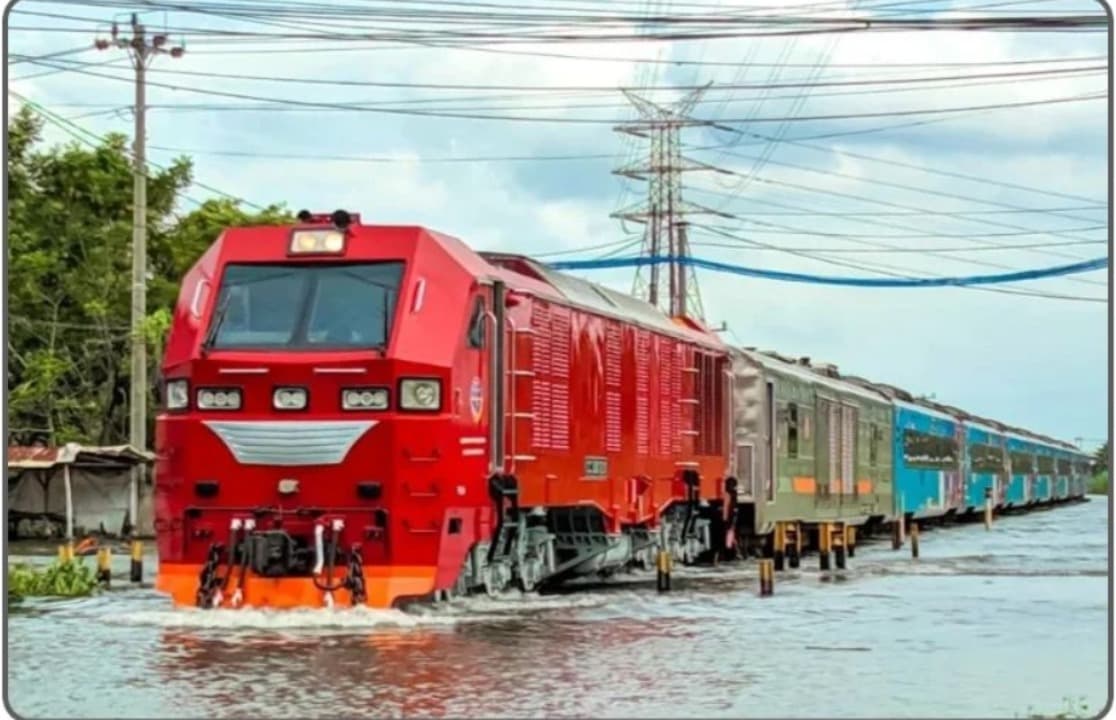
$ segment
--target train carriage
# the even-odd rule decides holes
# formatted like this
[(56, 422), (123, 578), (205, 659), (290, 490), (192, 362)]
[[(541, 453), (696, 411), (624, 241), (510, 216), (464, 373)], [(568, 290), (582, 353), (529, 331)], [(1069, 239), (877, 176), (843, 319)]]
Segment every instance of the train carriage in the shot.
[(1011, 476), (1011, 483), (1009, 487), (1009, 497), (1019, 497), (1023, 506), (1032, 506), (1040, 500), (1037, 491), (1037, 476), (1036, 445), (1031, 441), (1011, 431), (1007, 436), (1009, 461)]
[(1070, 487), (1072, 475), (1072, 463), (1070, 454), (1063, 448), (1059, 447), (1054, 450), (1055, 456), (1055, 477), (1054, 490), (1053, 494), (1055, 501), (1064, 501), (1070, 498)]
[(1034, 442), (1034, 449), (1036, 464), (1035, 496), (1037, 502), (1046, 503), (1053, 501), (1053, 495), (1055, 475), (1055, 461), (1053, 449), (1041, 442)]
[(733, 380), (736, 470), (742, 492), (742, 511), (751, 513), (753, 534), (764, 535), (773, 531), (777, 524), (806, 525), (833, 523), (855, 526), (889, 517), (892, 505), (891, 450), (888, 439), (892, 421), (891, 406), (884, 396), (854, 384), (816, 372), (805, 360), (797, 362), (749, 349), (734, 354)]
[(1002, 430), (993, 427), (986, 421), (967, 420), (963, 423), (965, 428), (965, 452), (966, 464), (963, 512), (971, 513), (984, 507), (986, 497), (991, 499), (994, 507), (998, 509), (1011, 506), (1014, 502), (1009, 497), (1009, 487), (1007, 471), (1006, 440)]
[(915, 518), (936, 518), (958, 509), (962, 503), (961, 477), (963, 460), (960, 422), (950, 415), (923, 405), (895, 399), (894, 464), (897, 515)]
[(1071, 489), (1071, 497), (1074, 499), (1084, 497), (1088, 490), (1089, 479), (1090, 477), (1091, 464), (1087, 458), (1074, 452), (1072, 461), (1073, 475)]

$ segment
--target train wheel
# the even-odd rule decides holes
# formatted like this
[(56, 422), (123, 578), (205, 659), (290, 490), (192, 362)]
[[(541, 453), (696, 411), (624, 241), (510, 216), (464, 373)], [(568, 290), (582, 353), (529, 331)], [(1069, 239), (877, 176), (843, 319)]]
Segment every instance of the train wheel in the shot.
[(542, 562), (537, 559), (532, 559), (524, 562), (519, 565), (517, 577), (519, 589), (526, 594), (535, 591), (538, 587), (542, 579), (543, 573)]
[(502, 563), (497, 562), (485, 566), (483, 573), (483, 580), (485, 591), (490, 597), (494, 598), (500, 595), (507, 587), (509, 580), (509, 573), (507, 567)]

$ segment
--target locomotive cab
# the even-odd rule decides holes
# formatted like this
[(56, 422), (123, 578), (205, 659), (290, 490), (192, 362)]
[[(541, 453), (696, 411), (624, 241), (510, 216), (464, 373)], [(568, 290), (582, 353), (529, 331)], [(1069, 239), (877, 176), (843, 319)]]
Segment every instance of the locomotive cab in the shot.
[(401, 598), (429, 594), (441, 575), (456, 574), (466, 550), (445, 535), (470, 536), (480, 518), (474, 509), (486, 502), (484, 455), (463, 455), (462, 434), (483, 438), (484, 413), (477, 411), (476, 384), (485, 366), (479, 350), (466, 340), (476, 315), (461, 299), (487, 300), (462, 244), (417, 227), (363, 226), (358, 217), (339, 212), (330, 217), (303, 213), (296, 227), (229, 228), (188, 273), (182, 287), (161, 370), (163, 406), (156, 420), (156, 522), (160, 559), (157, 586), (181, 605), (317, 606), (340, 602), (389, 606)]

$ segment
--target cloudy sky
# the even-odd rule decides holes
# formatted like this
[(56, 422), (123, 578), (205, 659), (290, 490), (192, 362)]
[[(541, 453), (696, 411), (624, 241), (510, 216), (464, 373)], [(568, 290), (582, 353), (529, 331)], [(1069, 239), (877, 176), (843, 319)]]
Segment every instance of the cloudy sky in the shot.
[[(399, 24), (374, 13), (391, 5), (377, 0), (291, 3), (206, 0), (189, 12), (146, 12), (141, 19), (187, 49), (183, 58), (159, 57), (150, 72), (149, 156), (157, 164), (186, 153), (196, 166), (195, 201), (221, 191), (251, 202), (327, 211), (339, 207), (361, 212), (366, 222), (423, 224), (460, 237), (474, 247), (574, 259), (637, 253), (640, 227), (609, 216), (645, 196), (646, 185), (614, 175), (612, 169), (646, 155), (646, 145), (612, 128), (635, 114), (619, 87), (667, 104), (682, 94), (673, 87), (712, 84), (691, 113), (735, 130), (689, 127), (681, 135), (687, 157), (730, 171), (686, 173), (685, 200), (730, 216), (692, 215), (690, 237), (695, 256), (751, 267), (854, 277), (972, 275), (1051, 266), (1107, 255), (1107, 38), (1104, 32), (879, 31), (719, 39), (501, 43), (400, 39), (402, 31), (444, 29), (432, 16)], [(1107, 437), (1107, 302), (1107, 270), (1001, 287), (1009, 292), (969, 289), (864, 289), (778, 282), (698, 271), (705, 316), (731, 342), (831, 362), (848, 372), (883, 380), (990, 417), (1068, 439)], [(18, 1), (7, 15), (9, 89), (66, 120), (47, 132), (54, 142), (131, 130), (132, 78), (123, 51), (85, 49), (116, 20), (126, 23), (133, 4)], [(624, 23), (590, 31), (647, 34), (638, 17), (673, 14), (770, 17), (777, 6), (811, 17), (940, 18), (1101, 14), (1099, 4), (1077, 0), (832, 1), (616, 0), (609, 4), (575, 0), (494, 1), (485, 7), (545, 12), (616, 11)], [(585, 276), (630, 291), (634, 270), (586, 272)], [(394, 5), (412, 10), (477, 12), (470, 4), (426, 1)], [(975, 107), (965, 112), (905, 113)]]

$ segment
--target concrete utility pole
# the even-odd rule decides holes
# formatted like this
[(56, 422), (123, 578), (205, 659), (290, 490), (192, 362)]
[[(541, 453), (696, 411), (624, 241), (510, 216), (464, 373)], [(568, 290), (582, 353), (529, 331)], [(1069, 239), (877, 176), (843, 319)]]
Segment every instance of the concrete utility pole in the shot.
[[(129, 432), (129, 443), (141, 452), (147, 448), (147, 355), (143, 326), (146, 315), (146, 277), (147, 271), (145, 119), (146, 111), (145, 87), (147, 67), (156, 55), (166, 54), (177, 59), (185, 53), (182, 45), (167, 47), (168, 35), (157, 34), (148, 39), (145, 26), (139, 23), (137, 15), (132, 13), (130, 26), (131, 37), (122, 36), (116, 23), (112, 24), (111, 39), (97, 38), (94, 44), (99, 51), (114, 48), (127, 50), (132, 60), (135, 73), (133, 164), (134, 191), (131, 290), (131, 368)], [(129, 516), (133, 536), (138, 516), (138, 477), (144, 470), (140, 464), (133, 472), (130, 496)]]
[(641, 268), (637, 270), (633, 293), (674, 316), (689, 316), (704, 320), (694, 269), (681, 260), (689, 255), (685, 216), (696, 214), (729, 215), (682, 200), (681, 174), (690, 170), (718, 170), (712, 166), (684, 157), (681, 152), (680, 131), (682, 127), (704, 124), (687, 116), (705, 90), (706, 86), (692, 91), (670, 106), (658, 104), (624, 89), (624, 94), (639, 112), (641, 119), (616, 127), (616, 131), (647, 139), (649, 143), (649, 159), (613, 170), (615, 174), (649, 182), (647, 200), (613, 213), (612, 217), (645, 224), (642, 254), (652, 257), (669, 256), (674, 259), (669, 263), (668, 278), (664, 288), (658, 264), (649, 267), (650, 279), (645, 288)]

